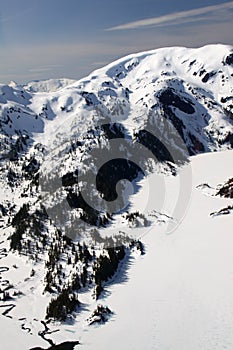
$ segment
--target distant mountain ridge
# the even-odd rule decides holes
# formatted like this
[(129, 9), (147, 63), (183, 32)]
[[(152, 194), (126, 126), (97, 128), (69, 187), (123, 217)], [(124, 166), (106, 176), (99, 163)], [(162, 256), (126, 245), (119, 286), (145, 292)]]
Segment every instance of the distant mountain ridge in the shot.
[(32, 92), (53, 92), (72, 84), (76, 82), (75, 80), (71, 79), (63, 78), (59, 78), (61, 79), (57, 79), (39, 80), (32, 81), (22, 86), (27, 90), (28, 90)]
[[(86, 78), (76, 82), (68, 79), (57, 79), (39, 82), (31, 82), (24, 86), (13, 84), (0, 86), (1, 92), (1, 128), (5, 133), (11, 135), (16, 130), (22, 130), (41, 133), (41, 129), (44, 119), (56, 119), (54, 124), (58, 125), (63, 122), (69, 112), (69, 120), (75, 119), (77, 112), (90, 120), (85, 114), (87, 110), (90, 116), (92, 110), (97, 107), (113, 121), (122, 122), (126, 120), (137, 127), (148, 119), (148, 113), (162, 111), (166, 117), (176, 124), (183, 137), (195, 154), (195, 143), (199, 141), (203, 150), (219, 147), (232, 140), (232, 74), (232, 47), (221, 45), (209, 45), (199, 49), (173, 48), (160, 49), (128, 56), (92, 73)], [(34, 116), (31, 120), (25, 119), (25, 114)], [(218, 137), (214, 135), (215, 127), (219, 129)], [(28, 125), (24, 129), (24, 119)], [(58, 87), (61, 91), (52, 91)]]

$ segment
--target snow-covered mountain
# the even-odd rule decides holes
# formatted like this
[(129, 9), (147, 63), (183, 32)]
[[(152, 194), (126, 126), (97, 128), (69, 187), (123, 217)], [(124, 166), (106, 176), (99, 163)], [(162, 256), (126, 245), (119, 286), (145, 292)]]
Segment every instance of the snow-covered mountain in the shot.
[[(232, 270), (230, 265), (222, 264), (217, 271), (217, 276), (208, 282), (203, 278), (216, 269), (214, 255), (222, 256), (224, 248), (228, 249), (231, 239), (229, 234), (221, 245), (222, 252), (217, 251), (220, 244), (220, 227), (230, 231), (232, 219), (232, 172), (230, 164), (233, 144), (233, 47), (223, 45), (209, 45), (196, 49), (178, 47), (161, 49), (130, 55), (94, 72), (82, 80), (60, 79), (29, 83), (23, 86), (12, 82), (8, 85), (0, 85), (1, 165), (0, 172), (1, 280), (0, 303), (3, 313), (0, 321), (3, 328), (11, 324), (7, 318), (12, 318), (12, 329), (19, 335), (20, 349), (28, 349), (39, 345), (43, 347), (71, 340), (82, 342), (76, 347), (108, 349), (111, 342), (124, 349), (166, 349), (174, 344), (173, 349), (201, 347), (215, 349), (232, 347), (233, 339), (214, 322), (203, 330), (202, 325), (216, 312), (220, 291), (213, 293), (213, 304), (207, 304), (205, 318), (201, 318), (201, 298), (218, 282), (224, 285), (229, 296), (233, 289), (228, 279)], [(212, 243), (214, 247), (209, 253), (210, 261), (202, 272), (198, 254), (207, 253), (207, 245)], [(19, 349), (19, 345), (11, 343), (6, 332), (4, 343), (5, 349)], [(232, 305), (229, 299), (219, 311), (219, 318), (225, 317), (227, 306)], [(215, 345), (209, 339), (215, 328), (219, 334)], [(168, 341), (164, 337), (166, 320), (171, 336)], [(128, 342), (119, 343), (126, 333), (133, 332)], [(227, 329), (233, 318), (227, 314), (224, 323)], [(189, 328), (182, 339), (181, 330), (186, 323)], [(191, 328), (197, 327), (197, 336), (192, 339)], [(174, 271), (172, 258), (182, 274)], [(200, 272), (200, 282), (191, 280)], [(188, 321), (188, 313), (191, 309), (194, 316)], [(179, 314), (181, 299), (183, 304), (183, 314)], [(74, 343), (64, 345), (67, 349), (74, 347)], [(185, 284), (189, 273), (190, 287)], [(152, 269), (155, 264), (158, 269), (153, 275)], [(174, 295), (166, 290), (174, 287)], [(142, 303), (138, 306), (139, 298), (143, 294)], [(132, 312), (136, 302), (138, 311)], [(209, 152), (206, 156), (197, 154)], [(221, 226), (215, 223), (221, 219)], [(196, 234), (202, 228), (202, 235)], [(188, 346), (193, 339), (194, 346)], [(173, 330), (172, 319), (176, 325)]]
[(37, 81), (32, 81), (23, 86), (25, 87), (24, 88), (32, 92), (53, 92), (72, 84), (76, 82), (76, 80), (63, 78), (64, 79), (52, 79)]

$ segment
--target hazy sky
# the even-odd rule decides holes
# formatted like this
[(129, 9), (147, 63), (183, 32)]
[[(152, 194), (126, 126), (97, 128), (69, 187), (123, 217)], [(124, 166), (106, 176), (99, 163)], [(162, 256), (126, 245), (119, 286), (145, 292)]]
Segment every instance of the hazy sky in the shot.
[(223, 43), (233, 45), (233, 1), (205, 0), (188, 1), (184, 0), (90, 0), (0, 0), (0, 83), (6, 83), (13, 79), (21, 84), (30, 80), (64, 77), (76, 79), (83, 77), (92, 71), (122, 56), (135, 52), (166, 46), (181, 46), (195, 47), (210, 43)]

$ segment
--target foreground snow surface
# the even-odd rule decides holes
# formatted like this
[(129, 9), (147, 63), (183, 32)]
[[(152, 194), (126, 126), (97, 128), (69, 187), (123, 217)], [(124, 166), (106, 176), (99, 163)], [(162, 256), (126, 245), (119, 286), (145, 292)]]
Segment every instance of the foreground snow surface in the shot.
[(176, 350), (185, 349), (193, 350), (200, 349), (207, 350), (232, 349), (233, 345), (233, 256), (232, 252), (233, 236), (233, 220), (232, 215), (214, 218), (210, 217), (211, 212), (229, 204), (229, 200), (212, 197), (208, 197), (196, 189), (197, 185), (204, 182), (214, 185), (223, 182), (232, 175), (232, 151), (198, 156), (192, 159), (193, 187), (190, 205), (182, 223), (172, 234), (167, 235), (164, 226), (152, 230), (145, 235), (143, 240), (147, 248), (146, 254), (130, 268), (127, 282), (111, 288), (112, 294), (106, 301), (116, 313), (116, 318), (100, 329), (94, 329), (82, 335), (81, 340), (84, 349), (148, 349), (165, 350), (172, 349)]
[[(154, 226), (143, 232), (142, 240), (146, 248), (146, 254), (133, 260), (123, 277), (120, 272), (114, 284), (110, 284), (107, 291), (99, 302), (108, 306), (114, 313), (114, 317), (103, 326), (86, 326), (85, 321), (85, 312), (74, 325), (62, 325), (60, 332), (50, 336), (57, 343), (69, 340), (78, 340), (82, 343), (75, 348), (94, 350), (98, 349), (125, 350), (182, 350), (206, 350), (233, 349), (233, 256), (232, 252), (233, 240), (233, 215), (225, 215), (211, 218), (210, 213), (231, 204), (230, 200), (205, 195), (197, 186), (204, 183), (214, 187), (232, 177), (232, 150), (195, 156), (191, 159), (192, 181), (192, 188), (190, 201), (184, 218), (180, 225), (172, 232), (168, 234), (166, 225)], [(0, 319), (1, 335), (0, 345), (6, 350), (27, 350), (31, 347), (40, 346), (47, 349), (48, 345), (41, 339), (21, 331), (15, 322), (1, 315)], [(168, 188), (173, 188), (177, 182), (176, 178), (168, 177), (167, 182)], [(154, 182), (152, 177), (149, 190), (156, 192), (156, 176)], [(31, 307), (30, 301), (24, 308)], [(185, 168), (180, 171), (186, 172)]]

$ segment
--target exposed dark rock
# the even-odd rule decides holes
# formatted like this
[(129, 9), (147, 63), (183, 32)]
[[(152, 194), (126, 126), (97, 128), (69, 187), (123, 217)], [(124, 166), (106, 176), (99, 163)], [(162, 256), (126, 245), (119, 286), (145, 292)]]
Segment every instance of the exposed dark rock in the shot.
[(205, 69), (201, 69), (199, 73), (199, 76), (201, 76), (207, 71)]
[(190, 152), (190, 156), (191, 154), (203, 153), (205, 151), (205, 147), (204, 146), (198, 138), (194, 135), (189, 132), (188, 134), (190, 139), (191, 139), (193, 146), (189, 148), (191, 149), (189, 150), (193, 152), (192, 153)]
[(165, 106), (163, 107), (164, 111), (164, 116), (168, 121), (169, 119), (179, 134), (180, 136), (183, 140), (185, 142), (184, 132), (185, 126), (182, 120), (176, 116), (176, 115), (173, 111), (171, 107), (172, 106)]
[(233, 213), (233, 206), (230, 206), (229, 204), (229, 206), (222, 209), (216, 212), (213, 212), (209, 215), (212, 216), (214, 217), (215, 216), (228, 215), (232, 213)]
[(100, 103), (95, 94), (91, 92), (89, 92), (83, 91), (81, 94), (85, 99), (87, 106), (98, 105)]
[(111, 139), (120, 138), (124, 138), (127, 132), (123, 126), (122, 124), (116, 123), (107, 123), (109, 124), (105, 124), (101, 125), (101, 128), (104, 132), (106, 136), (109, 140)]
[(135, 135), (137, 140), (137, 141), (150, 150), (157, 160), (162, 162), (163, 161), (168, 161), (173, 162), (175, 161), (169, 151), (164, 144), (164, 142), (160, 141), (157, 137), (146, 130), (141, 130)]
[(225, 61), (227, 65), (233, 65), (233, 53), (229, 54), (226, 58)]
[(0, 214), (3, 216), (7, 215), (7, 210), (0, 202)]
[(96, 309), (92, 314), (90, 318), (88, 320), (89, 325), (98, 324), (103, 324), (107, 322), (113, 313), (107, 306), (98, 305)]
[(96, 187), (98, 191), (102, 194), (104, 199), (108, 201), (112, 201), (117, 199), (118, 195), (116, 191), (116, 186), (119, 181), (126, 178), (129, 182), (135, 180), (142, 171), (138, 165), (131, 161), (126, 159), (116, 159), (111, 160), (103, 165), (100, 169), (96, 177)]
[(195, 61), (197, 60), (192, 60), (194, 61), (191, 61), (189, 65), (190, 67), (197, 62)]
[(217, 195), (219, 195), (226, 198), (233, 198), (233, 178), (231, 179), (230, 179), (218, 190)]
[(46, 315), (46, 319), (52, 319), (61, 321), (65, 321), (68, 315), (72, 314), (77, 309), (80, 304), (76, 293), (71, 292), (69, 289), (63, 289), (61, 293), (55, 298), (51, 300), (47, 308)]
[(100, 213), (95, 209), (88, 205), (84, 199), (81, 193), (79, 193), (77, 194), (71, 191), (70, 190), (67, 196), (67, 200), (71, 208), (82, 209), (83, 209), (83, 214), (81, 215), (81, 219), (90, 224), (96, 226), (100, 226)]
[(54, 345), (46, 349), (39, 347), (32, 348), (29, 350), (73, 350), (75, 346), (80, 344), (80, 342), (78, 341), (72, 341), (70, 342), (64, 342), (58, 345)]
[(233, 104), (230, 104), (224, 108), (223, 109), (224, 112), (226, 116), (227, 116), (231, 119), (233, 120)]
[(224, 140), (223, 144), (224, 143), (228, 143), (228, 141), (233, 149), (233, 134), (229, 132)]
[(73, 186), (73, 185), (78, 183), (78, 170), (73, 171), (75, 172), (69, 172), (66, 174), (62, 176), (62, 186), (66, 187), (69, 186)]
[(183, 112), (187, 114), (191, 114), (195, 113), (195, 109), (194, 109), (192, 101), (187, 99), (182, 99), (175, 93), (173, 89), (169, 88), (166, 88), (168, 89), (162, 91), (158, 96), (160, 103), (164, 104), (162, 105), (173, 106), (179, 109)]
[(228, 96), (224, 97), (221, 97), (221, 101), (220, 99), (221, 103), (225, 103), (230, 100), (233, 100), (233, 96)]
[(27, 163), (25, 162), (22, 167), (22, 169), (25, 173), (25, 178), (30, 179), (36, 174), (40, 167), (40, 165), (38, 161), (33, 157), (31, 157), (29, 161)]
[(107, 255), (100, 255), (97, 259), (94, 268), (94, 272), (95, 282), (98, 286), (99, 283), (105, 282), (112, 278), (116, 272), (118, 268), (120, 261), (124, 259), (126, 252), (125, 254), (125, 249), (123, 245), (120, 246), (115, 248), (111, 247), (107, 248), (108, 257)]
[(207, 83), (209, 79), (215, 75), (216, 75), (216, 72), (212, 71), (213, 72), (206, 73), (204, 77), (202, 78), (202, 82), (206, 83), (206, 81)]

